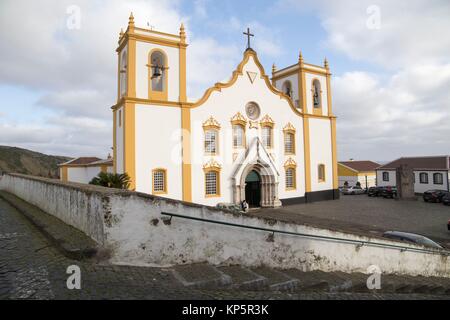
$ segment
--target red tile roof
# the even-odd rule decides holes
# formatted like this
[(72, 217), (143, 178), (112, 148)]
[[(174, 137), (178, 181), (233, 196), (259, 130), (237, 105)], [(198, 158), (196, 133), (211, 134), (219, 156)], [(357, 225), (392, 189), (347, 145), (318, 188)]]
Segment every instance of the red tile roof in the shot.
[(101, 160), (100, 158), (94, 157), (79, 157), (59, 165), (87, 165), (93, 162), (95, 162)]
[(361, 172), (373, 171), (380, 166), (380, 164), (375, 162), (366, 160), (367, 161), (340, 161), (339, 163), (352, 169), (356, 171)]

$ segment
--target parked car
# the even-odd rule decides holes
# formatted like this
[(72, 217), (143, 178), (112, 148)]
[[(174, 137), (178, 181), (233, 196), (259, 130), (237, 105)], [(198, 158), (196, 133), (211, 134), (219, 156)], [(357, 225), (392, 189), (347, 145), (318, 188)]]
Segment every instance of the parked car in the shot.
[(369, 197), (371, 196), (378, 197), (382, 195), (383, 187), (370, 187), (367, 192)]
[(437, 249), (443, 249), (443, 247), (437, 243), (428, 238), (425, 237), (421, 235), (410, 233), (395, 231), (388, 231), (383, 234), (383, 237), (391, 239), (394, 239), (407, 242), (421, 245)]
[(442, 203), (445, 205), (450, 205), (450, 193), (448, 193), (442, 197)]
[(397, 187), (393, 186), (385, 186), (387, 187), (383, 187), (381, 195), (385, 198), (392, 198), (397, 197)]
[(343, 189), (343, 194), (346, 195), (350, 195), (361, 194), (365, 193), (365, 190), (358, 186), (353, 186), (346, 189)]
[(429, 190), (423, 193), (423, 200), (426, 202), (441, 202), (444, 196), (448, 194), (448, 191), (442, 190)]

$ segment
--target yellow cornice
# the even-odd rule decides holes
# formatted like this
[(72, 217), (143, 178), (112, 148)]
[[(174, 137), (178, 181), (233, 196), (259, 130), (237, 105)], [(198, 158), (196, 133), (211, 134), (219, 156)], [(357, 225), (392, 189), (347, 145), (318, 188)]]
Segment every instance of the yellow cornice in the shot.
[(247, 122), (247, 121), (245, 117), (239, 112), (238, 113), (234, 115), (231, 119), (231, 124), (234, 125), (240, 125), (244, 127), (245, 129)]
[(219, 171), (221, 170), (221, 166), (217, 161), (212, 158), (207, 162), (207, 163), (203, 165), (203, 169), (205, 172), (210, 171)]
[(297, 166), (297, 162), (296, 164), (295, 160), (290, 157), (284, 164), (284, 168), (286, 169), (290, 168), (294, 168), (294, 170)]
[(268, 115), (266, 115), (260, 120), (260, 124), (263, 128), (264, 126), (268, 127), (266, 126), (273, 128), (275, 123), (274, 122), (272, 118)]
[(289, 122), (283, 129), (284, 132), (289, 133), (294, 133), (295, 135), (296, 130), (294, 126)]
[(203, 128), (206, 129), (213, 129), (220, 130), (221, 127), (219, 122), (217, 120), (216, 121), (212, 115), (210, 118), (203, 123)]
[(147, 35), (139, 34), (138, 34), (129, 30), (119, 39), (119, 47), (115, 50), (119, 53), (130, 39), (137, 40), (144, 42), (166, 46), (179, 48), (179, 47), (183, 48), (187, 48), (189, 44), (185, 43), (185, 38), (180, 38), (179, 41), (161, 38), (156, 37)]
[(167, 36), (177, 38), (181, 40), (181, 36), (176, 34), (172, 34), (159, 31), (153, 30), (137, 27), (135, 27), (135, 30), (143, 31), (156, 34), (159, 35)]
[(150, 105), (157, 106), (161, 106), (159, 105), (174, 107), (185, 108), (189, 108), (191, 104), (192, 103), (182, 103), (177, 101), (173, 101), (153, 100), (140, 98), (122, 97), (116, 104), (111, 107), (114, 110), (120, 107), (126, 102), (132, 102), (138, 104)]

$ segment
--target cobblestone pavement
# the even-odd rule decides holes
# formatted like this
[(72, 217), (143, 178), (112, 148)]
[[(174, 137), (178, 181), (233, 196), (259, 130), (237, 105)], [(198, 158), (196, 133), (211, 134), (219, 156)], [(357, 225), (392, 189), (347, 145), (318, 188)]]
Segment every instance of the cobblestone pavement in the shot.
[(416, 201), (406, 201), (369, 197), (365, 195), (342, 195), (339, 200), (319, 202), (286, 206), (275, 209), (263, 209), (250, 212), (258, 216), (328, 228), (356, 234), (381, 236), (384, 231), (394, 230), (417, 233), (432, 238), (450, 249), (450, 233), (447, 229), (447, 222), (450, 218), (450, 207), (437, 203), (426, 203), (420, 198)]
[[(198, 290), (186, 288), (175, 278), (170, 270), (158, 268), (100, 265), (94, 263), (74, 261), (66, 258), (53, 248), (37, 229), (33, 226), (17, 211), (0, 198), (0, 300), (5, 299), (201, 299), (349, 299), (449, 299), (445, 296), (384, 294), (322, 293), (292, 294), (280, 292), (250, 292), (231, 290)], [(67, 277), (66, 270), (69, 265), (78, 265), (81, 270), (81, 290), (69, 290), (66, 286)]]

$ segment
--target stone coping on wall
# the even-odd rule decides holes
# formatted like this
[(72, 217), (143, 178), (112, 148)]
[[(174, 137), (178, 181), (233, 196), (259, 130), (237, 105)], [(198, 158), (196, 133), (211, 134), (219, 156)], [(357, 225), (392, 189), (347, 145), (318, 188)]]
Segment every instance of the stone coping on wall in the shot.
[[(193, 208), (204, 209), (216, 212), (220, 212), (235, 217), (239, 217), (243, 216), (258, 221), (262, 221), (271, 228), (278, 223), (289, 225), (295, 225), (324, 230), (341, 234), (342, 236), (359, 237), (361, 241), (370, 241), (373, 239), (378, 239), (384, 242), (406, 247), (422, 249), (427, 249), (423, 247), (391, 239), (386, 239), (377, 234), (354, 230), (351, 231), (340, 228), (334, 228), (319, 222), (309, 221), (301, 222), (283, 218), (278, 219), (273, 216), (270, 217), (258, 216), (250, 212), (235, 212), (230, 210), (194, 203), (162, 197), (144, 193), (133, 191), (109, 188), (93, 185), (62, 181), (48, 178), (15, 173), (7, 173), (8, 176), (26, 179), (71, 189), (83, 192), (87, 194), (97, 194), (101, 196), (114, 196), (129, 197), (134, 196), (152, 201), (164, 201), (169, 204), (175, 205), (179, 204)], [(437, 250), (436, 254), (440, 254)]]

